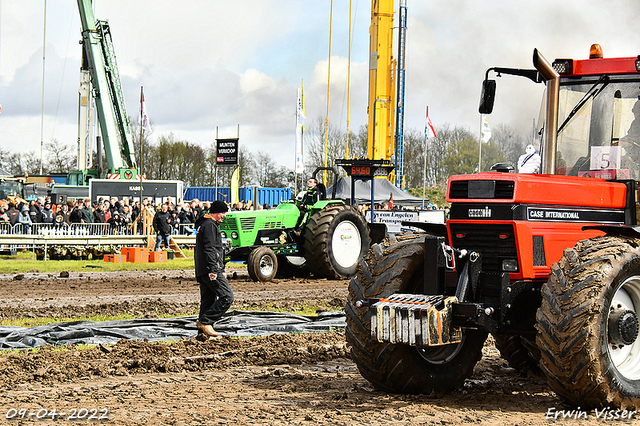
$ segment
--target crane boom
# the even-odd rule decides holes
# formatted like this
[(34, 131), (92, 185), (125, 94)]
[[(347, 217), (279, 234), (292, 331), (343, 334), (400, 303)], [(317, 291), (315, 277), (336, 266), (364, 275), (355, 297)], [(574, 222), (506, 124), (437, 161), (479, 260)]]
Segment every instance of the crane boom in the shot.
[(399, 9), (398, 57), (397, 74), (397, 103), (396, 118), (395, 141), (395, 175), (396, 179), (395, 183), (398, 188), (404, 189), (404, 108), (405, 86), (405, 51), (406, 43), (407, 13), (406, 0), (400, 0)]
[(132, 136), (123, 96), (108, 21), (95, 21), (90, 0), (78, 0), (78, 4), (82, 26), (82, 37), (93, 89), (93, 96), (97, 109), (107, 163), (109, 173), (122, 173), (128, 170), (128, 176), (137, 175), (135, 158), (133, 154)]
[(393, 33), (394, 0), (372, 0), (372, 9), (370, 31), (369, 87), (368, 117), (368, 148), (367, 157), (372, 160), (378, 159), (389, 160), (394, 153), (395, 97), (395, 80), (396, 62), (392, 55)]

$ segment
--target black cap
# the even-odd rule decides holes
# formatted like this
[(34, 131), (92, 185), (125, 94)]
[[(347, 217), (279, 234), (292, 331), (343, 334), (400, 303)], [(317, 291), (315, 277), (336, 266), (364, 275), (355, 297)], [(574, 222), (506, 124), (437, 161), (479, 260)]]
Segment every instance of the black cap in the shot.
[(220, 200), (215, 200), (217, 201), (212, 202), (209, 210), (209, 213), (223, 213), (228, 211), (228, 207), (226, 203), (225, 202)]

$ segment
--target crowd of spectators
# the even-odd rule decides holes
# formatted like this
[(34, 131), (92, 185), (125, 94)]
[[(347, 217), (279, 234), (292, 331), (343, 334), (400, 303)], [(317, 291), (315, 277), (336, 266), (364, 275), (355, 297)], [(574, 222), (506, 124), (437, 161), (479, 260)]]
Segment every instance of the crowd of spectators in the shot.
[[(135, 225), (136, 232), (142, 232), (142, 222), (140, 201), (131, 201), (127, 198), (121, 199), (114, 198), (106, 199), (101, 197), (94, 201), (82, 198), (68, 201), (59, 205), (53, 204), (50, 198), (40, 198), (15, 204), (9, 201), (0, 201), (0, 225), (5, 224), (12, 226), (18, 224), (22, 225), (22, 233), (29, 234), (33, 224), (47, 224), (53, 226), (96, 223), (109, 225), (108, 229), (125, 230), (131, 231)], [(168, 225), (162, 233), (192, 235), (196, 233), (194, 226), (197, 218), (209, 212), (211, 202), (195, 199), (175, 204), (170, 197), (164, 202), (158, 205), (151, 199), (145, 199), (142, 203), (143, 208), (148, 208), (151, 213), (155, 215), (163, 211), (163, 205), (167, 206), (164, 221)], [(254, 210), (260, 210), (273, 208), (268, 204), (255, 204), (251, 200), (240, 201), (232, 205), (227, 203), (230, 211)], [(392, 210), (400, 208), (391, 201), (375, 205), (376, 210)], [(369, 207), (367, 204), (358, 205), (358, 209), (363, 215)], [(436, 210), (440, 208), (435, 205), (429, 204), (423, 208), (429, 210)], [(160, 225), (154, 220), (154, 226), (156, 234)], [(423, 207), (417, 207), (418, 211)]]
[[(121, 199), (114, 198), (106, 199), (101, 197), (94, 201), (87, 198), (72, 199), (58, 205), (52, 203), (49, 197), (41, 197), (29, 201), (16, 203), (4, 200), (0, 201), (0, 225), (13, 226), (17, 224), (22, 224), (20, 233), (29, 234), (33, 225), (40, 226), (44, 225), (59, 226), (78, 224), (109, 224), (107, 229), (132, 230), (135, 222), (137, 232), (142, 232), (142, 209), (148, 208), (151, 213), (155, 215), (163, 210), (162, 205), (166, 205), (166, 216), (164, 222), (168, 224), (169, 234), (195, 234), (194, 225), (198, 217), (208, 213), (211, 202), (196, 199), (175, 204), (171, 198), (158, 205), (151, 199), (144, 199), (141, 208), (140, 201), (131, 201), (127, 198)], [(241, 201), (232, 206), (228, 203), (229, 209), (234, 211), (270, 208), (268, 204), (255, 206), (251, 201)], [(154, 227), (157, 233), (158, 222), (154, 222)]]

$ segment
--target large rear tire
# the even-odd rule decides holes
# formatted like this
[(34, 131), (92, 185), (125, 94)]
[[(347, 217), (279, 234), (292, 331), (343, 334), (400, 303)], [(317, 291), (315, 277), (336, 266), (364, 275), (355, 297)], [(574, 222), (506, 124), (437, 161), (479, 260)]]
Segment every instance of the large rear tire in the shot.
[(351, 279), (349, 290), (349, 298), (345, 307), (347, 321), (346, 334), (347, 341), (351, 344), (351, 356), (363, 376), (377, 388), (384, 391), (398, 393), (425, 393), (449, 391), (460, 387), (466, 378), (471, 376), (475, 365), (481, 358), (483, 345), (488, 335), (485, 331), (464, 329), (462, 343), (431, 347), (416, 347), (403, 344), (381, 343), (371, 337), (370, 314), (367, 307), (357, 307), (356, 303), (360, 300), (386, 297), (394, 293), (419, 293), (424, 281), (424, 235), (409, 234), (402, 236), (398, 236), (396, 242), (388, 239), (384, 242), (373, 246), (366, 258), (361, 261), (356, 276)]
[(369, 248), (370, 242), (367, 224), (363, 216), (354, 207), (344, 204), (329, 204), (325, 208), (314, 213), (310, 218), (304, 230), (304, 249), (308, 267), (315, 276), (336, 279), (348, 278), (355, 275), (357, 264), (364, 256)]
[(574, 248), (566, 249), (560, 261), (552, 266), (550, 279), (542, 289), (543, 299), (537, 314), (537, 344), (541, 352), (541, 367), (554, 391), (568, 402), (586, 409), (607, 407), (640, 408), (640, 341), (637, 337), (640, 312), (640, 249), (638, 240), (624, 237), (605, 236), (578, 242)]
[(276, 255), (270, 248), (263, 246), (259, 246), (250, 253), (247, 262), (248, 274), (253, 281), (259, 281), (263, 282), (270, 281), (275, 277), (278, 267), (278, 263)]

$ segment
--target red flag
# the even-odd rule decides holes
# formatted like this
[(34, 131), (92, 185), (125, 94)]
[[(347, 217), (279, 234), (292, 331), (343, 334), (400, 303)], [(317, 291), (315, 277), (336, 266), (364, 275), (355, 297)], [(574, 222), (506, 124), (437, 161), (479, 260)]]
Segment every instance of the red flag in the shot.
[(389, 210), (392, 210), (393, 208), (393, 194), (391, 194), (390, 197), (388, 205)]
[(433, 137), (437, 137), (434, 127), (429, 117), (428, 112), (428, 106), (426, 109), (426, 118), (425, 135), (425, 139), (429, 139), (428, 133), (430, 128)]

